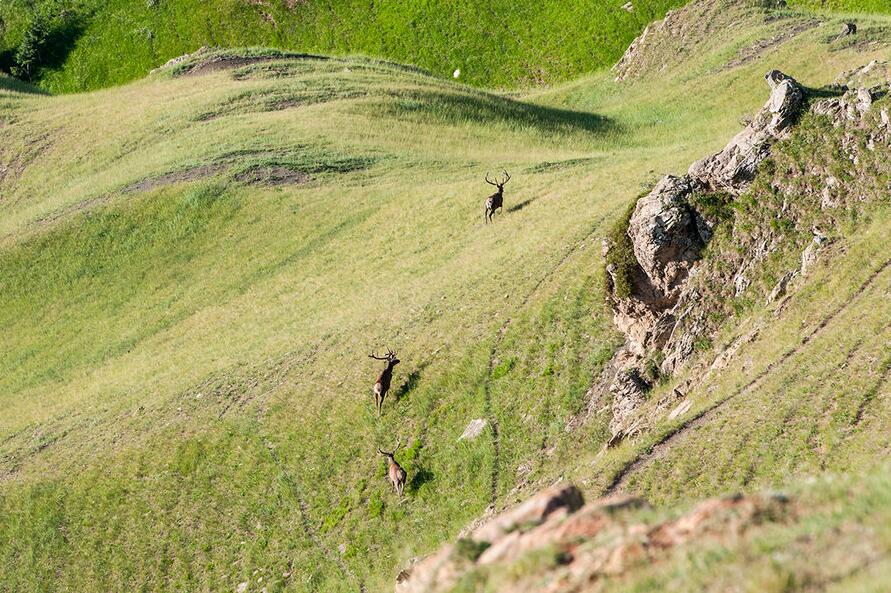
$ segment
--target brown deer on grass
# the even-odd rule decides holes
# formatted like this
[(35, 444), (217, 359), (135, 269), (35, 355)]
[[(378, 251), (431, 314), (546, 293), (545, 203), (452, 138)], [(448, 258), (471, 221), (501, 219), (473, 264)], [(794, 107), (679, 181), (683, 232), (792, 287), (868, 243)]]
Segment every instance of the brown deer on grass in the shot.
[(378, 356), (373, 352), (368, 356), (371, 358), (388, 362), (386, 368), (382, 371), (374, 385), (373, 390), (375, 397), (375, 403), (377, 407), (379, 417), (382, 412), (382, 405), (385, 397), (390, 388), (392, 378), (393, 368), (400, 362), (395, 351), (391, 351), (388, 347), (387, 355), (383, 357)]
[(502, 208), (503, 202), (503, 190), (504, 186), (510, 179), (510, 175), (503, 169), (504, 176), (504, 180), (502, 181), (496, 178), (494, 181), (489, 179), (489, 174), (487, 173), (485, 178), (486, 182), (493, 186), (497, 187), (497, 192), (488, 197), (485, 202), (485, 211), (484, 218), (487, 223), (493, 221), (492, 218), (497, 209)]
[(399, 496), (403, 497), (403, 491), (407, 475), (403, 468), (395, 461), (394, 455), (401, 443), (398, 440), (393, 452), (387, 452), (378, 447), (379, 453), (388, 458), (388, 468), (387, 473), (388, 479), (393, 486)]

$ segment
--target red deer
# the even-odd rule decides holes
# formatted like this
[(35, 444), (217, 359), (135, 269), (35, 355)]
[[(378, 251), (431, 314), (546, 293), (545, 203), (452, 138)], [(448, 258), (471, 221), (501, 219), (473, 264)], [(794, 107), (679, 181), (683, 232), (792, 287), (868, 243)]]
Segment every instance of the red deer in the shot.
[(396, 364), (400, 362), (395, 351), (388, 350), (386, 357), (379, 357), (373, 352), (368, 356), (371, 358), (388, 362), (386, 368), (382, 371), (374, 385), (373, 390), (375, 397), (375, 401), (378, 411), (379, 417), (382, 412), (382, 405), (385, 397), (390, 388), (393, 370)]
[(497, 192), (488, 197), (485, 202), (485, 211), (484, 218), (487, 223), (491, 221), (496, 209), (502, 208), (503, 202), (503, 186), (510, 180), (510, 176), (504, 169), (503, 171), (505, 177), (503, 181), (501, 181), (496, 178), (494, 181), (489, 179), (489, 174), (487, 173), (485, 179), (487, 183), (497, 187)]
[(388, 461), (388, 469), (387, 471), (388, 479), (393, 486), (400, 497), (403, 496), (403, 491), (407, 475), (403, 468), (395, 461), (394, 456), (400, 445), (399, 440), (391, 453), (378, 448), (379, 453), (387, 457)]

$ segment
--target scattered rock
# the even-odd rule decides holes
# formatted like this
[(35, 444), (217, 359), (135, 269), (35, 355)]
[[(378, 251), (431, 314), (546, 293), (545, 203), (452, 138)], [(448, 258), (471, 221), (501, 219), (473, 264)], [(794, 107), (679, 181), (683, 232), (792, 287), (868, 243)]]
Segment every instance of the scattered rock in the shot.
[(683, 401), (668, 414), (668, 420), (672, 420), (684, 414), (692, 408), (692, 401), (688, 399)]
[(829, 238), (817, 229), (812, 229), (813, 236), (813, 240), (804, 250), (801, 257), (801, 266), (799, 272), (802, 276), (806, 276), (818, 259), (820, 250), (829, 242)]
[(188, 60), (210, 52), (212, 50), (207, 46), (201, 46), (199, 49), (192, 53), (187, 53), (169, 60), (164, 64), (157, 68), (152, 70), (152, 73), (162, 70), (167, 69), (182, 63)]
[(766, 299), (766, 304), (772, 303), (783, 297), (786, 294), (789, 282), (796, 276), (796, 272), (790, 271), (783, 275), (783, 277), (779, 280)]
[(821, 209), (837, 208), (838, 202), (835, 196), (836, 189), (839, 184), (837, 178), (833, 176), (829, 176), (825, 181), (824, 188), (821, 193), (822, 200), (821, 201)]
[(467, 440), (474, 440), (479, 436), (488, 424), (487, 420), (482, 418), (478, 418), (471, 421), (458, 439), (458, 441)]
[(843, 24), (840, 34), (840, 36), (846, 36), (855, 34), (857, 32), (857, 28), (856, 24), (851, 22), (846, 22), (848, 23)]
[(633, 367), (626, 370), (619, 372), (608, 389), (613, 396), (612, 415), (609, 426), (612, 434), (611, 442), (615, 445), (627, 436), (627, 426), (632, 419), (635, 411), (646, 401), (646, 393), (651, 386), (642, 380), (637, 369)]
[(630, 1), (626, 3), (620, 8), (628, 12), (632, 12), (634, 11), (634, 7), (633, 2)]
[(237, 585), (236, 589), (236, 593), (245, 593), (248, 587), (248, 582), (242, 582)]

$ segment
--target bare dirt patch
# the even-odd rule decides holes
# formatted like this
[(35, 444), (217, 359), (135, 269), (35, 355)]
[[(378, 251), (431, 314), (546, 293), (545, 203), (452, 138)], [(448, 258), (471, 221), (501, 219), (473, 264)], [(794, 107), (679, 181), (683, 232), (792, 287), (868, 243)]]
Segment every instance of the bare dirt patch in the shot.
[(120, 193), (128, 193), (142, 191), (146, 191), (171, 184), (196, 180), (212, 176), (220, 173), (227, 169), (225, 165), (216, 164), (214, 165), (202, 165), (168, 173), (153, 177), (147, 178), (129, 185), (124, 188)]
[(273, 186), (299, 184), (305, 183), (310, 180), (310, 176), (304, 172), (293, 170), (287, 167), (281, 166), (273, 166), (269, 167), (257, 167), (236, 175), (235, 179), (240, 182), (251, 184), (259, 184)]
[(177, 73), (180, 76), (191, 76), (204, 74), (267, 62), (287, 60), (307, 60), (326, 61), (328, 57), (309, 54), (276, 54), (252, 56), (221, 54), (223, 55), (211, 55)]

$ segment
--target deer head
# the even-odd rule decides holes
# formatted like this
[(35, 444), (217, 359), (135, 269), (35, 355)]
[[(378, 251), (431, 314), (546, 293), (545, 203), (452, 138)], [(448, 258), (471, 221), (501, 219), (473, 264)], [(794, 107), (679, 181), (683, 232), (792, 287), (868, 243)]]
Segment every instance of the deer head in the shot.
[(386, 361), (389, 367), (393, 367), (401, 361), (397, 357), (396, 351), (393, 351), (388, 348), (386, 356), (378, 356), (373, 350), (368, 356), (373, 359), (378, 360)]
[(503, 192), (503, 187), (511, 178), (507, 171), (503, 170), (504, 177), (503, 180), (499, 180), (497, 177), (493, 180), (489, 180), (489, 173), (486, 174), (485, 181), (491, 185), (497, 187), (499, 193)]
[(393, 458), (396, 452), (401, 445), (401, 441), (397, 441), (396, 445), (393, 450), (392, 452), (387, 452), (378, 447), (378, 450), (381, 455), (385, 456), (390, 459), (394, 459)]

